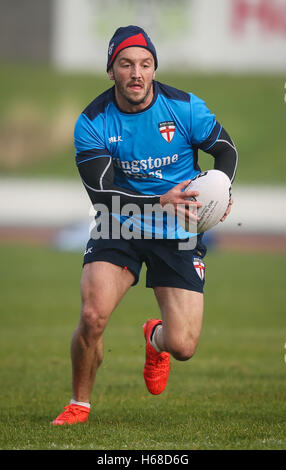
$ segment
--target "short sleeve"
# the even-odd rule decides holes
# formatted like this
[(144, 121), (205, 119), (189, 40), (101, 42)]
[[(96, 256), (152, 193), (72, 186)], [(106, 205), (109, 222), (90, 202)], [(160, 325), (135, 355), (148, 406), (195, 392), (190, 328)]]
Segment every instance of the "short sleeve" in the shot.
[(204, 101), (191, 93), (191, 140), (192, 144), (202, 149), (202, 150), (206, 150), (212, 146), (216, 141), (221, 130), (221, 125), (217, 122), (214, 114), (210, 112)]
[(76, 159), (77, 165), (91, 159), (96, 158), (100, 156), (109, 156), (110, 154), (109, 150), (105, 146), (104, 136), (102, 126), (101, 119), (99, 118), (92, 122), (83, 112), (76, 121), (74, 132), (74, 143), (76, 154)]

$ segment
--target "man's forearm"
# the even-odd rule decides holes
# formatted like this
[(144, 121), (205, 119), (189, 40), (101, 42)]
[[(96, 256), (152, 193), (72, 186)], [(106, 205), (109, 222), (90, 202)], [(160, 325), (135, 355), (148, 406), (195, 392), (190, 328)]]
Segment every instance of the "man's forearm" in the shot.
[(222, 171), (227, 174), (232, 183), (235, 178), (238, 160), (238, 154), (235, 146), (232, 140), (223, 127), (219, 137), (213, 146), (205, 152), (212, 154), (211, 155), (215, 158), (214, 168)]
[(100, 157), (78, 165), (78, 169), (84, 185), (93, 204), (98, 203), (105, 204), (111, 211), (112, 207), (112, 198), (116, 195), (119, 199), (120, 208), (129, 203), (134, 203), (139, 207), (143, 208), (145, 203), (153, 205), (160, 202), (160, 196), (154, 195), (143, 195), (118, 186), (114, 184), (114, 173), (112, 159), (111, 157)]

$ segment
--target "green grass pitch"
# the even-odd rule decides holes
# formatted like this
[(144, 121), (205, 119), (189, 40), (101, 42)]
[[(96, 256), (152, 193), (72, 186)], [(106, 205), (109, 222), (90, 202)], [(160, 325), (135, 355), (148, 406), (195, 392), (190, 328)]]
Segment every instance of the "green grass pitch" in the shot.
[[(79, 286), (82, 255), (58, 252), (46, 246), (0, 245), (1, 312), (0, 343), (0, 449), (48, 450), (99, 449), (152, 449), (156, 450), (205, 449), (286, 449), (285, 415), (286, 334), (285, 325), (285, 254), (229, 253), (210, 251), (206, 259), (207, 276), (203, 330), (198, 350), (192, 360), (182, 363), (172, 360), (170, 378), (165, 392), (156, 398), (147, 392), (142, 374), (145, 354), (142, 325), (146, 319), (159, 314), (152, 291), (144, 289), (144, 271), (138, 286), (131, 289), (113, 315), (106, 331), (104, 362), (99, 370), (92, 398), (92, 409), (89, 422), (73, 427), (52, 427), (49, 422), (60, 413), (71, 397), (70, 339), (77, 322), (80, 308)], [(2, 65), (0, 69), (0, 145), (0, 170), (2, 175), (78, 178), (74, 160), (72, 137), (74, 121), (83, 108), (98, 94), (112, 84), (107, 78), (90, 74), (59, 73), (47, 67)], [(286, 165), (285, 154), (285, 76), (239, 76), (199, 75), (191, 72), (186, 75), (161, 74), (159, 69), (156, 79), (203, 97), (233, 138), (239, 150), (239, 165), (236, 184), (285, 184)], [(7, 143), (13, 141), (17, 127), (21, 139), (24, 121), (26, 132), (24, 142), (38, 143), (32, 141), (34, 136), (48, 135), (49, 126), (63, 109), (71, 115), (65, 148), (48, 149), (43, 136), (39, 144), (39, 157), (7, 168)], [(211, 157), (200, 154), (201, 169), (209, 168)]]
[(47, 246), (5, 245), (0, 246), (1, 306), (0, 353), (1, 449), (82, 449), (161, 449), (286, 449), (285, 361), (285, 300), (285, 255), (275, 254), (226, 253), (213, 250), (207, 255), (207, 280), (204, 323), (199, 349), (191, 360), (183, 363), (172, 360), (170, 378), (165, 392), (156, 398), (147, 392), (142, 373), (144, 361), (144, 340), (141, 326), (146, 319), (158, 313), (152, 290), (144, 288), (144, 271), (138, 287), (132, 288), (112, 316), (105, 335), (105, 359), (99, 371), (92, 397), (92, 409), (89, 422), (71, 427), (52, 427), (50, 422), (68, 402), (71, 396), (69, 346), (72, 332), (77, 322), (80, 306), (79, 285), (82, 255), (58, 252)]

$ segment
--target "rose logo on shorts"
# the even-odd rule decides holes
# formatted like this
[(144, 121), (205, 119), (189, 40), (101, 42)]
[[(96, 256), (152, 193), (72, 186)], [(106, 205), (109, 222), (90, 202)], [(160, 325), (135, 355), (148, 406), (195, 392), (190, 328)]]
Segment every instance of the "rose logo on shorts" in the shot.
[(194, 258), (193, 260), (193, 264), (195, 268), (197, 273), (203, 282), (204, 278), (205, 270), (205, 266), (203, 262), (198, 258)]
[(161, 134), (162, 137), (169, 143), (171, 142), (174, 136), (176, 128), (174, 121), (167, 121), (159, 123), (159, 130)]

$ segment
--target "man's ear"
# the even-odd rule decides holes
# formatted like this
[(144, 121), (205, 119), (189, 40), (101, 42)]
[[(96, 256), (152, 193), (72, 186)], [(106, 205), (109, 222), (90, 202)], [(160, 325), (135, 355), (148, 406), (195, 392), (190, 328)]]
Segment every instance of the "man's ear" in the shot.
[(114, 80), (114, 78), (113, 67), (111, 67), (108, 71), (108, 73), (107, 71), (110, 80)]

